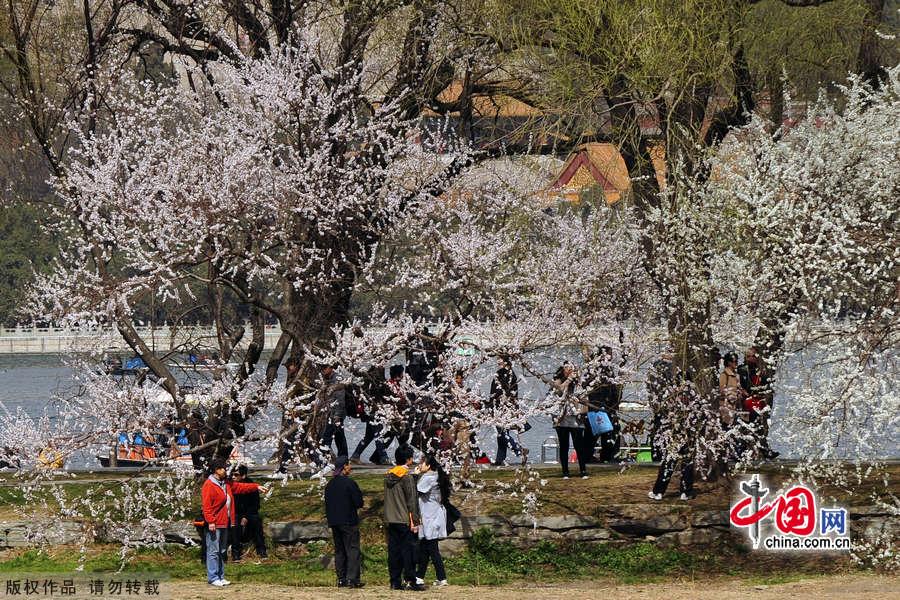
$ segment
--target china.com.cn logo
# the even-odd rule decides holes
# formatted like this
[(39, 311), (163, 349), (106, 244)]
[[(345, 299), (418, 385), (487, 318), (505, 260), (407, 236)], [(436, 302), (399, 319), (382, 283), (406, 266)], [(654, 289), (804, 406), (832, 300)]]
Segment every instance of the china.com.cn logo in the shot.
[[(747, 529), (753, 549), (759, 549), (761, 545), (768, 550), (851, 550), (848, 528), (847, 510), (843, 508), (818, 508), (814, 491), (803, 485), (797, 485), (763, 503), (769, 493), (769, 489), (763, 487), (758, 474), (754, 474), (749, 481), (740, 482), (740, 492), (744, 497), (731, 506), (730, 521), (733, 527)], [(761, 524), (774, 523), (775, 534), (767, 535), (761, 534)]]

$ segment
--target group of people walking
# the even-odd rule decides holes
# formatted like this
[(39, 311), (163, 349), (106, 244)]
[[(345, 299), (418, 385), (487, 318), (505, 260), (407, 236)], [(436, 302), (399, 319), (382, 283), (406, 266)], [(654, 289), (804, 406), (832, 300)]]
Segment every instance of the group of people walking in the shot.
[[(395, 452), (395, 465), (385, 474), (383, 518), (387, 536), (388, 566), (391, 589), (425, 590), (425, 577), (429, 564), (433, 564), (436, 578), (434, 586), (447, 586), (447, 576), (438, 541), (446, 537), (459, 513), (450, 503), (451, 486), (449, 478), (434, 455), (424, 455), (418, 465), (414, 466), (414, 452), (409, 445), (401, 445)], [(332, 531), (335, 550), (335, 570), (339, 587), (361, 588), (364, 584), (361, 580), (361, 560), (358, 510), (364, 506), (363, 496), (356, 482), (350, 477), (352, 466), (345, 455), (335, 461), (333, 476), (325, 488), (325, 504), (327, 521)]]
[[(344, 384), (337, 377), (332, 365), (322, 368), (320, 385), (314, 405), (313, 415), (321, 415), (319, 424), (312, 418), (307, 434), (318, 440), (318, 461), (329, 454), (348, 457), (351, 464), (360, 464), (367, 448), (374, 443), (375, 449), (369, 458), (371, 463), (382, 466), (389, 463), (387, 449), (392, 442), (423, 452), (452, 454), (466, 470), (474, 462), (504, 465), (510, 450), (524, 461), (528, 453), (517, 437), (531, 428), (519, 407), (517, 377), (507, 359), (501, 358), (486, 402), (482, 403), (464, 384), (464, 373), (456, 372), (449, 384), (431, 379), (434, 385), (429, 387), (425, 385), (433, 370), (422, 365), (417, 366), (415, 378), (410, 373), (409, 365), (391, 365), (385, 380), (382, 368), (372, 368), (361, 379), (361, 383)], [(478, 445), (473, 422), (495, 422), (497, 441), (497, 453), (491, 461)], [(348, 418), (356, 418), (366, 425), (364, 435), (351, 454), (346, 440), (345, 427)]]
[[(518, 378), (507, 355), (497, 356), (497, 369), (491, 380), (489, 392), (483, 401), (465, 385), (463, 372), (457, 371), (450, 382), (441, 384), (439, 373), (435, 371), (436, 353), (424, 352), (422, 360), (390, 366), (387, 379), (381, 367), (371, 368), (361, 379), (361, 383), (344, 384), (338, 379), (333, 365), (323, 366), (313, 414), (322, 416), (318, 425), (313, 418), (309, 431), (318, 444), (319, 456), (348, 456), (351, 464), (360, 464), (366, 448), (374, 442), (375, 450), (369, 458), (372, 463), (382, 465), (388, 462), (387, 448), (392, 442), (428, 453), (446, 453), (461, 467), (463, 480), (467, 480), (472, 463), (491, 463), (496, 466), (506, 465), (511, 452), (524, 464), (529, 452), (520, 439), (531, 427), (520, 405)], [(551, 414), (558, 439), (559, 457), (564, 476), (568, 477), (569, 449), (574, 448), (578, 459), (580, 476), (587, 477), (586, 464), (596, 460), (613, 461), (619, 449), (619, 422), (617, 417), (622, 387), (618, 380), (618, 365), (613, 364), (613, 350), (607, 346), (600, 346), (589, 359), (581, 375), (571, 362), (564, 363), (552, 378), (544, 410)], [(476, 435), (477, 425), (491, 423), (496, 433), (496, 454), (492, 460), (480, 449)], [(365, 433), (353, 451), (349, 452), (345, 432), (346, 420), (353, 417), (365, 423)], [(609, 426), (599, 432), (591, 427), (589, 415), (602, 411)], [(595, 456), (599, 441), (599, 459)]]
[[(306, 425), (307, 445), (313, 460), (323, 465), (333, 443), (338, 456), (348, 456), (351, 463), (360, 465), (365, 449), (374, 442), (375, 450), (369, 459), (373, 464), (384, 465), (390, 462), (386, 449), (395, 439), (400, 446), (411, 445), (423, 450), (433, 445), (435, 436), (440, 436), (445, 424), (444, 416), (439, 409), (440, 404), (419, 392), (431, 377), (437, 362), (438, 350), (430, 346), (407, 354), (407, 365), (391, 365), (386, 379), (383, 367), (373, 367), (359, 377), (360, 383), (346, 384), (336, 374), (336, 365), (327, 364), (321, 367), (321, 375), (311, 417)], [(345, 430), (347, 418), (356, 418), (365, 424), (365, 434), (351, 454), (349, 451)]]

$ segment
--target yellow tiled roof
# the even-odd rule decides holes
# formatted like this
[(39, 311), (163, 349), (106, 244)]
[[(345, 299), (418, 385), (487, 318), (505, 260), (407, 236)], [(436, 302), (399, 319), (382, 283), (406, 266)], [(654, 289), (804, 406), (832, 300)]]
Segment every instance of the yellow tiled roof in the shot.
[[(597, 143), (586, 143), (576, 148), (563, 165), (550, 188), (558, 190), (568, 199), (576, 199), (583, 190), (594, 185), (601, 186), (608, 205), (618, 201), (631, 185), (626, 165), (617, 147), (610, 143)], [(652, 147), (651, 157), (658, 184), (661, 188), (665, 188), (666, 166), (664, 149), (661, 145)]]
[[(535, 117), (541, 114), (540, 110), (508, 95), (500, 94), (488, 95), (479, 94), (471, 96), (473, 116), (484, 118), (513, 117)], [(437, 99), (441, 102), (449, 103), (458, 101), (463, 89), (463, 81), (455, 80), (439, 94)], [(435, 112), (427, 109), (423, 111), (423, 116), (438, 116)], [(458, 116), (460, 112), (454, 111), (450, 116)]]

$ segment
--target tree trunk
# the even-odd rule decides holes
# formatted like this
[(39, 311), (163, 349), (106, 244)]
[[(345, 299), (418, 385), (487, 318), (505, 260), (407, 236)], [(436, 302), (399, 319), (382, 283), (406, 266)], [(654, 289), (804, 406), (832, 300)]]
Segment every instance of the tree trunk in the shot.
[[(643, 221), (642, 228), (646, 232), (642, 241), (643, 259), (647, 271), (663, 296), (669, 309), (665, 316), (669, 342), (675, 354), (675, 362), (684, 374), (690, 374), (701, 393), (709, 391), (710, 386), (708, 372), (714, 361), (714, 351), (708, 303), (696, 307), (691, 300), (691, 291), (684, 281), (678, 281), (678, 273), (664, 272), (659, 266), (661, 261), (659, 243), (651, 236), (654, 226), (645, 219), (650, 210), (659, 206), (659, 190), (652, 161), (652, 150), (648, 141), (642, 139), (636, 155), (624, 149), (622, 153), (632, 181), (632, 196), (638, 217)], [(697, 261), (705, 260), (702, 256), (696, 256)]]
[(769, 119), (773, 122), (776, 129), (782, 125), (784, 118), (784, 81), (781, 73), (771, 72), (768, 78), (768, 87), (770, 95), (770, 104)]
[(874, 88), (879, 88), (886, 73), (881, 62), (881, 56), (879, 40), (876, 30), (882, 21), (885, 7), (885, 0), (865, 0), (866, 13), (864, 19), (861, 40), (856, 62), (856, 71)]

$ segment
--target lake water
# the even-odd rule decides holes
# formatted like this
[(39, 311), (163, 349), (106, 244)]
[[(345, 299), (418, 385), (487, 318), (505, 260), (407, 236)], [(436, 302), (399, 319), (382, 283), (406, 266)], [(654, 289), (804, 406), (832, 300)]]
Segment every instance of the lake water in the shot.
[[(0, 356), (0, 402), (11, 412), (21, 408), (31, 416), (39, 416), (45, 409), (54, 414), (52, 396), (69, 392), (72, 388), (72, 372), (63, 363), (61, 357), (45, 355)], [(781, 419), (791, 401), (777, 388), (770, 437), (771, 448), (781, 453), (782, 458), (801, 458), (798, 450), (782, 442), (794, 428), (802, 425)], [(542, 444), (547, 440), (555, 441), (555, 434), (548, 418), (537, 417), (530, 420), (533, 429), (522, 435), (522, 441), (529, 449), (532, 463), (540, 461)], [(525, 376), (520, 373), (520, 395), (526, 403), (537, 401), (546, 395), (546, 385), (533, 376)], [(493, 367), (491, 363), (482, 366), (466, 383), (471, 389), (487, 392)], [(894, 435), (879, 445), (879, 458), (900, 458), (900, 436), (894, 426)], [(479, 446), (493, 458), (496, 447), (496, 435), (492, 427), (482, 427), (478, 432)], [(363, 435), (364, 425), (355, 419), (348, 419), (346, 427), (349, 448), (351, 452)], [(623, 402), (642, 402), (646, 396), (643, 384), (626, 385)], [(577, 353), (561, 350), (539, 367), (549, 373), (565, 358), (577, 360)], [(245, 454), (260, 462), (272, 453), (271, 446), (249, 445), (244, 449)], [(93, 467), (99, 465), (95, 457), (88, 455), (70, 457), (69, 467)], [(270, 414), (262, 416), (248, 424), (251, 431), (255, 427), (274, 427), (277, 422), (275, 415)], [(855, 456), (848, 448), (841, 448), (838, 455), (847, 458)], [(371, 444), (363, 456), (368, 459), (375, 447)], [(510, 452), (508, 460), (515, 461), (515, 456)]]

